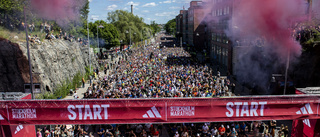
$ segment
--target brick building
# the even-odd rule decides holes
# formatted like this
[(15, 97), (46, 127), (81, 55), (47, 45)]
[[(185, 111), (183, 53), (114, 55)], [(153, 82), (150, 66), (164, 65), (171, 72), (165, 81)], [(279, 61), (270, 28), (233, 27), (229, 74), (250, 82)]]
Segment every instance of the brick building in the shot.
[[(231, 41), (227, 37), (225, 32), (229, 30), (229, 24), (232, 18), (233, 0), (206, 0), (202, 1), (191, 1), (190, 6), (187, 11), (187, 15), (185, 13), (180, 11), (179, 18), (180, 19), (180, 15), (182, 15), (182, 20), (186, 19), (188, 24), (186, 25), (184, 21), (177, 20), (177, 28), (177, 32), (183, 32), (183, 37), (183, 41), (194, 47), (200, 52), (206, 55), (212, 61), (218, 62), (220, 65), (220, 67), (223, 67), (232, 73), (232, 50), (233, 50)], [(182, 28), (183, 25), (187, 26), (187, 28)], [(183, 17), (188, 16), (187, 19)], [(187, 32), (186, 35), (184, 32)]]
[(232, 31), (228, 28), (233, 25), (230, 24), (232, 20), (233, 14), (232, 15), (233, 9), (233, 0), (211, 0), (212, 4), (210, 14), (207, 14), (206, 18), (208, 18), (206, 22), (208, 27), (208, 33), (211, 34), (206, 37), (208, 37), (209, 53), (211, 59), (214, 60), (220, 64), (220, 67), (224, 67), (226, 69), (231, 73), (232, 73), (232, 68), (233, 64), (232, 61), (233, 47), (232, 43), (227, 36), (226, 32), (232, 33), (230, 32)]
[(188, 41), (189, 36), (188, 35), (189, 32), (188, 27), (189, 27), (188, 22), (188, 10), (180, 10), (179, 16), (178, 14), (176, 17), (176, 35), (180, 42), (180, 38), (181, 39), (183, 44), (189, 44)]

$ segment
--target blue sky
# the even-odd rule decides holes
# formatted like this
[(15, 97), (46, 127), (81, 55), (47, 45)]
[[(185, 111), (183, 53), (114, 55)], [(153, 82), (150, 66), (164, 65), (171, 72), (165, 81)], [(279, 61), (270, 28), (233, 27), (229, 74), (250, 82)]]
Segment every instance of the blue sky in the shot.
[(107, 13), (112, 11), (119, 10), (126, 10), (130, 12), (131, 10), (130, 4), (134, 5), (134, 9), (133, 11), (134, 15), (138, 15), (140, 17), (144, 18), (144, 22), (148, 24), (152, 21), (156, 21), (156, 23), (163, 24), (164, 24), (169, 20), (175, 18), (179, 13), (179, 11), (183, 9), (183, 6), (187, 9), (191, 0), (89, 0), (90, 2), (89, 7), (90, 5), (90, 10), (89, 15), (90, 21), (101, 20), (106, 20), (107, 16)]

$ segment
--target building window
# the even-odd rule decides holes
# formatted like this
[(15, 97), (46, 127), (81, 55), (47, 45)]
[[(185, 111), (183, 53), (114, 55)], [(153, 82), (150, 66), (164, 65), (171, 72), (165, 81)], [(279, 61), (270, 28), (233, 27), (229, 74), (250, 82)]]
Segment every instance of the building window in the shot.
[(217, 35), (217, 42), (221, 42), (221, 34), (219, 32)]
[(218, 40), (217, 39), (216, 33), (212, 33), (212, 40), (214, 41)]
[(217, 59), (220, 64), (221, 62), (221, 47), (219, 46), (217, 46)]
[(226, 53), (225, 65), (228, 66), (228, 48), (226, 48), (225, 55)]
[(230, 8), (231, 7), (227, 6), (227, 11), (226, 9), (228, 15), (229, 13), (230, 15)]

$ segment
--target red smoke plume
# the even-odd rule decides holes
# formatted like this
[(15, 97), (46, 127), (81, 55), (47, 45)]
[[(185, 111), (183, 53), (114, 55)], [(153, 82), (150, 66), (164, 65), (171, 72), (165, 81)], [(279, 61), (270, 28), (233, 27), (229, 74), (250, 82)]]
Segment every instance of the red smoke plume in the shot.
[(31, 0), (31, 5), (32, 7), (36, 12), (39, 15), (43, 18), (50, 20), (55, 20), (60, 25), (67, 25), (65, 24), (71, 21), (75, 21), (79, 19), (80, 15), (80, 10), (83, 6), (85, 4), (86, 0)]
[(269, 44), (265, 46), (273, 46), (280, 57), (286, 56), (288, 50), (292, 53), (298, 55), (301, 51), (301, 47), (298, 42), (295, 41), (292, 36), (292, 28), (294, 24), (305, 19), (307, 19), (305, 14), (306, 12), (306, 3), (302, 0), (241, 0), (236, 4), (234, 15), (232, 22), (233, 28), (237, 29), (233, 30), (242, 36), (234, 36), (232, 37), (248, 38), (257, 37), (264, 38)]

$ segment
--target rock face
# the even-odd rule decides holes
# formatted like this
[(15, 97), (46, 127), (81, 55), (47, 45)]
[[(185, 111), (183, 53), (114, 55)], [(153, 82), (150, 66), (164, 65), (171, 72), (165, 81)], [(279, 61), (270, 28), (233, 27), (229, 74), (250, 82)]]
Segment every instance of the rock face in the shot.
[[(85, 74), (85, 67), (89, 64), (88, 53), (88, 47), (82, 47), (79, 43), (75, 42), (71, 42), (64, 40), (56, 40), (50, 41), (44, 40), (41, 45), (30, 44), (30, 53), (32, 66), (32, 70), (34, 78), (34, 83), (41, 83), (41, 91), (54, 91), (55, 88), (60, 85), (67, 80), (72, 80), (73, 76), (78, 72)], [(19, 92), (23, 91), (23, 83), (30, 83), (29, 73), (29, 69), (27, 57), (27, 50), (26, 43), (22, 43), (14, 44), (6, 40), (0, 40), (0, 46), (1, 44), (0, 53), (0, 76), (5, 77), (0, 79), (0, 92)], [(93, 50), (91, 48), (91, 62), (93, 67), (98, 66), (97, 62), (93, 54)]]
[[(18, 44), (14, 43), (12, 43), (9, 41), (5, 39), (0, 38), (0, 92), (22, 92), (24, 89), (24, 84), (28, 78), (30, 82), (29, 72), (29, 69), (27, 57), (23, 55), (23, 53), (20, 48)], [(38, 82), (36, 78), (32, 79), (36, 82)]]

